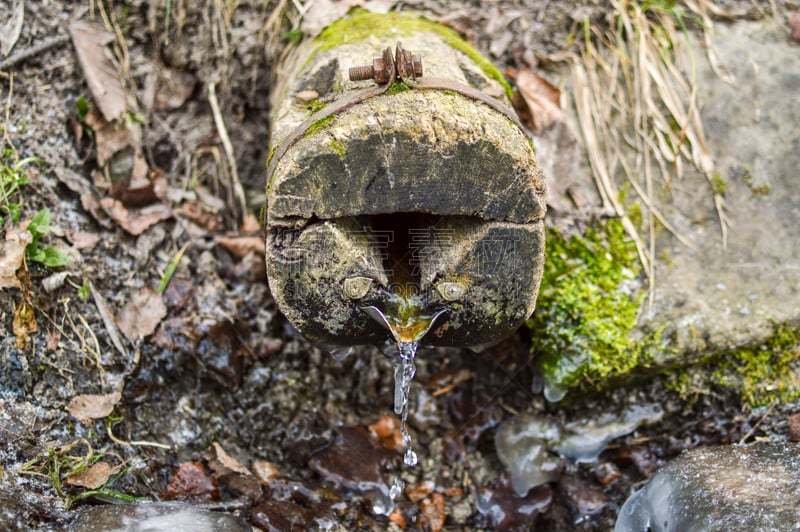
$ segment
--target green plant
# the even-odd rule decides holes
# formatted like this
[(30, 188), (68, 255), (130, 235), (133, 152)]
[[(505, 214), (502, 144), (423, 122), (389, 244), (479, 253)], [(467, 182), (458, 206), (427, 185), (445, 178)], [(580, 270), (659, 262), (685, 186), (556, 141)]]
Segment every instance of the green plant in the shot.
[(0, 225), (4, 225), (7, 219), (14, 223), (20, 220), (21, 202), (18, 198), (23, 188), (28, 182), (28, 177), (25, 171), (26, 166), (42, 162), (38, 158), (32, 157), (18, 159), (16, 151), (12, 148), (6, 148), (0, 156)]
[(26, 248), (26, 257), (28, 261), (37, 262), (49, 267), (57, 267), (66, 265), (69, 261), (65, 254), (59, 249), (51, 247), (43, 247), (41, 241), (41, 237), (54, 230), (50, 225), (51, 212), (47, 207), (38, 212), (28, 225), (27, 230), (32, 234), (32, 240)]

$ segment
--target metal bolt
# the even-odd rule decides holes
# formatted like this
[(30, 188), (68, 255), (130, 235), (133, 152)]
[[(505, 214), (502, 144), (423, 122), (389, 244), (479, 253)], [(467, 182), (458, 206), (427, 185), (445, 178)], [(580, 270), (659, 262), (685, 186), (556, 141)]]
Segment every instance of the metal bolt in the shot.
[(386, 48), (383, 52), (382, 57), (373, 58), (373, 65), (368, 65), (353, 67), (349, 69), (349, 79), (352, 81), (357, 81), (373, 79), (377, 84), (382, 85), (390, 82), (394, 72), (394, 61), (390, 49)]
[(354, 81), (360, 81), (372, 79), (379, 85), (388, 84), (395, 75), (401, 79), (414, 79), (423, 75), (422, 59), (418, 55), (414, 55), (403, 49), (399, 42), (393, 58), (390, 47), (385, 49), (381, 57), (374, 58), (373, 64), (353, 67), (349, 69), (349, 80)]

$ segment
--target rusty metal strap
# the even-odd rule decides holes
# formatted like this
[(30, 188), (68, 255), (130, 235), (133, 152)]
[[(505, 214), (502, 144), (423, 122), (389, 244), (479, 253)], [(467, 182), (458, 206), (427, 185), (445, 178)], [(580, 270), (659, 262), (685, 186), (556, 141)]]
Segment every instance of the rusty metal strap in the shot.
[(451, 80), (443, 78), (427, 78), (408, 85), (413, 89), (429, 89), (447, 91), (453, 91), (471, 99), (476, 100), (487, 105), (493, 109), (501, 113), (511, 120), (514, 124), (521, 128), (523, 128), (515, 112), (498, 100), (470, 86)]

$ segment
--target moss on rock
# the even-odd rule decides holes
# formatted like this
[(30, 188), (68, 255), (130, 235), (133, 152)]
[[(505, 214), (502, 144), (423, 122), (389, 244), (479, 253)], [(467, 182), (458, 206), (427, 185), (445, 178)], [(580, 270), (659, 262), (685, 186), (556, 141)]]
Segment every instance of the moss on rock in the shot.
[(663, 380), (667, 388), (677, 392), (683, 400), (710, 393), (713, 388), (733, 389), (739, 393), (742, 403), (752, 407), (769, 405), (775, 402), (791, 402), (800, 398), (800, 330), (792, 325), (775, 323), (772, 337), (761, 344), (743, 347), (730, 351), (717, 353), (709, 356), (707, 363), (689, 367), (680, 368), (664, 372)]
[[(654, 364), (653, 350), (673, 349), (661, 337), (660, 330), (643, 335), (637, 325), (639, 309), (645, 294), (634, 283), (642, 274), (635, 248), (618, 220), (611, 220), (596, 225), (580, 236), (566, 238), (556, 229), (548, 229), (545, 266), (536, 311), (528, 321), (532, 334), (532, 349), (544, 380), (545, 396), (552, 401), (560, 400), (569, 389), (585, 391), (604, 389), (613, 383), (628, 380), (635, 369), (637, 375), (647, 374), (641, 370)], [(677, 392), (683, 398), (709, 393), (716, 386), (736, 390), (745, 404), (757, 406), (800, 399), (800, 329), (792, 325), (775, 323), (773, 333), (767, 341), (757, 345), (705, 353), (702, 363), (661, 369), (661, 378), (667, 388)]]
[(630, 333), (634, 329), (644, 293), (634, 281), (642, 274), (635, 248), (618, 220), (610, 220), (599, 224), (579, 236), (566, 238), (556, 229), (548, 229), (545, 267), (536, 311), (528, 322), (532, 335), (532, 351), (537, 358), (544, 380), (545, 396), (552, 401), (560, 400), (569, 388), (598, 388), (610, 378), (626, 375), (633, 368), (646, 364), (649, 360), (648, 349), (660, 341), (657, 332), (644, 339), (634, 339)]

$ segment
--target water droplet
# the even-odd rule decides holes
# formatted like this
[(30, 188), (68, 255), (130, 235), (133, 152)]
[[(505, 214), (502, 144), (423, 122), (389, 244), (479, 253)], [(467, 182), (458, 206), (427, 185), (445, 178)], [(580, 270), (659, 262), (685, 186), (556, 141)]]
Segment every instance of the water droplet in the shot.
[(404, 463), (407, 465), (412, 467), (418, 464), (418, 457), (416, 453), (410, 448), (406, 452), (404, 456)]
[(395, 477), (392, 487), (390, 489), (390, 498), (395, 501), (401, 494), (404, 487), (404, 482), (397, 477)]
[(338, 348), (334, 348), (329, 351), (332, 356), (337, 362), (341, 362), (349, 356), (353, 351), (353, 347), (340, 347)]

